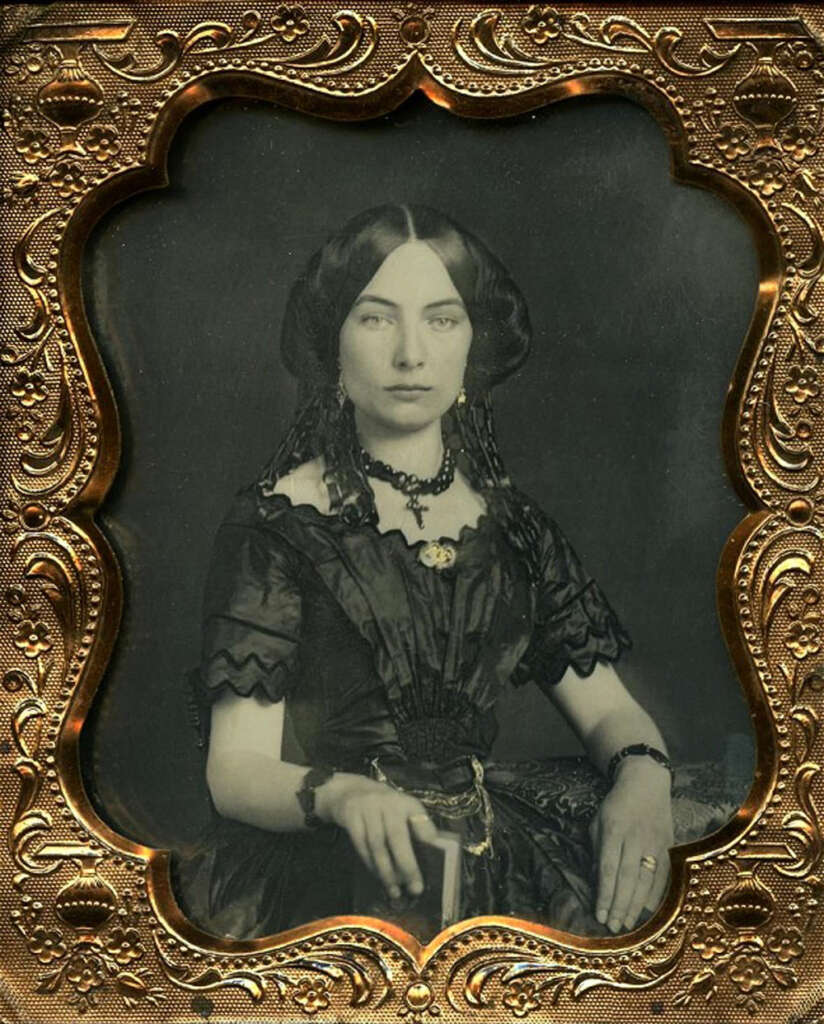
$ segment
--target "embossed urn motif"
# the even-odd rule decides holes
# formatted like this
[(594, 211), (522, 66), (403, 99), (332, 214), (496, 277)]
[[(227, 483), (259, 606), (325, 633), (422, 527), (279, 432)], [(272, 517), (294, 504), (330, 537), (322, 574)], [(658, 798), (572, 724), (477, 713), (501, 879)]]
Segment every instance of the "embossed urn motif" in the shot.
[(25, 37), (29, 43), (51, 45), (61, 57), (52, 79), (39, 89), (35, 97), (37, 108), (43, 116), (57, 126), (60, 136), (59, 154), (86, 155), (87, 151), (78, 140), (78, 131), (87, 122), (94, 119), (104, 107), (104, 93), (99, 83), (87, 74), (79, 59), (81, 48), (101, 43), (121, 42), (129, 36), (133, 23), (129, 18), (91, 22), (66, 23), (36, 22), (28, 27)]
[(777, 40), (759, 40), (754, 43), (758, 50), (758, 60), (748, 76), (737, 84), (732, 99), (736, 111), (754, 126), (758, 134), (755, 149), (778, 148), (774, 135), (777, 126), (793, 112), (797, 104), (798, 90), (791, 80), (776, 66), (774, 56)]
[(103, 92), (98, 83), (86, 75), (77, 56), (65, 56), (58, 67), (54, 78), (40, 89), (37, 95), (37, 105), (42, 114), (59, 128), (61, 141), (60, 152), (69, 152), (84, 155), (85, 151), (76, 138), (81, 125), (95, 117), (104, 104)]
[(84, 860), (81, 864), (81, 872), (57, 893), (54, 905), (55, 914), (62, 921), (81, 934), (93, 935), (104, 927), (116, 910), (117, 898), (114, 888), (97, 873), (94, 860)]
[(718, 902), (718, 915), (727, 927), (740, 932), (753, 932), (767, 924), (775, 913), (775, 901), (771, 892), (754, 874), (754, 868), (742, 868), (734, 883), (720, 894)]
[(780, 148), (775, 136), (777, 127), (795, 112), (798, 105), (799, 88), (777, 66), (776, 57), (781, 48), (808, 37), (807, 29), (801, 19), (719, 18), (707, 23), (714, 38), (727, 44), (744, 44), (756, 52), (756, 62), (747, 75), (736, 84), (731, 97), (732, 104), (737, 113), (756, 129), (755, 150)]

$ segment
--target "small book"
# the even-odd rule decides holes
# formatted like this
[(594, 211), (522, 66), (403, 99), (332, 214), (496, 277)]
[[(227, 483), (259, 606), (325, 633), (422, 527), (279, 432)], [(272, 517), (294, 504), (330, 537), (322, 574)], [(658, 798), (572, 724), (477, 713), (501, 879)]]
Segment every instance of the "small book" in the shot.
[(425, 942), (443, 929), (459, 920), (461, 907), (461, 872), (462, 844), (460, 834), (441, 829), (431, 841), (425, 842), (413, 837), (413, 847), (424, 884), (424, 891), (419, 897), (412, 896), (404, 889), (399, 899), (391, 901), (380, 880), (363, 865), (355, 882), (354, 912), (393, 921)]

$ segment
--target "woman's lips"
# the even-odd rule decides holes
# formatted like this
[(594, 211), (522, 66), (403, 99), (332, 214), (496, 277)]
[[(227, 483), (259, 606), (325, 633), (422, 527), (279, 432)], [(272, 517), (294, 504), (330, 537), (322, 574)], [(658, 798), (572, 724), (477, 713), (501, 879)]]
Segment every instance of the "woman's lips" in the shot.
[(430, 391), (431, 387), (425, 386), (397, 385), (385, 389), (401, 400), (408, 401), (412, 401), (421, 397)]

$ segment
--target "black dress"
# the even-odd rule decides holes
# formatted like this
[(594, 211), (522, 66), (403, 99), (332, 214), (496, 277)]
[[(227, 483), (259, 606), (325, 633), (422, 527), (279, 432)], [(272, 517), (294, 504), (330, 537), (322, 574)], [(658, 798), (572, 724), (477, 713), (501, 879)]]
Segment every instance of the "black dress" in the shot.
[[(631, 643), (596, 582), (587, 574), (557, 524), (546, 518), (541, 553), (542, 583), (531, 585), (524, 562), (491, 514), (460, 532), (453, 566), (437, 570), (421, 561), (425, 542), (410, 544), (398, 530), (382, 533), (370, 525), (349, 526), (339, 517), (251, 488), (240, 494), (218, 533), (206, 592), (204, 642), (198, 683), (205, 706), (227, 688), (245, 697), (256, 691), (272, 701), (287, 700), (287, 727), (301, 752), (287, 759), (371, 774), (422, 797), (437, 824), (462, 835), (462, 917), (493, 913), (555, 924), (561, 916), (577, 934), (602, 933), (592, 913), (592, 858), (586, 826), (606, 788), (585, 758), (501, 765), (487, 760), (496, 734), (496, 703), (508, 684), (532, 681), (547, 691), (571, 665), (582, 677), (591, 673), (598, 659), (614, 661)], [(178, 894), (186, 914), (209, 931), (242, 938), (269, 934), (319, 918), (363, 911), (355, 896), (361, 869), (347, 834), (332, 825), (313, 832), (268, 832), (215, 815), (208, 836), (179, 863)]]

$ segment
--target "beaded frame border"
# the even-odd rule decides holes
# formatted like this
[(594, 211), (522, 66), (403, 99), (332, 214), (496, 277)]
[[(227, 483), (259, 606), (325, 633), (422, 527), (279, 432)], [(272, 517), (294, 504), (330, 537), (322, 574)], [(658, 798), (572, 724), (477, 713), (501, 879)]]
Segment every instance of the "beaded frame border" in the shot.
[[(358, 0), (345, 7), (322, 0), (252, 6), (233, 0), (2, 6), (0, 181), (0, 262), (4, 283), (0, 321), (0, 404), (8, 431), (1, 448), (3, 629), (0, 635), (0, 752), (7, 770), (0, 779), (0, 828), (7, 840), (0, 858), (0, 1018), (42, 1022), (86, 1013), (108, 1021), (136, 1012), (142, 1020), (287, 1020), (299, 1015), (354, 1021), (505, 1018), (549, 1014), (557, 1021), (612, 1021), (661, 1015), (680, 1020), (822, 1020), (824, 989), (817, 975), (823, 949), (820, 813), (824, 699), (821, 624), (824, 437), (821, 395), (824, 160), (824, 4), (433, 4)], [(505, 918), (479, 918), (448, 929), (425, 948), (392, 925), (368, 919), (333, 918), (264, 940), (236, 943), (208, 938), (183, 918), (171, 897), (166, 854), (128, 841), (97, 819), (80, 785), (77, 737), (117, 635), (122, 583), (113, 555), (93, 517), (118, 467), (119, 437), (114, 402), (82, 308), (80, 273), (83, 245), (96, 219), (121, 198), (165, 183), (165, 155), (176, 127), (189, 111), (217, 96), (269, 99), (310, 114), (352, 120), (386, 113), (417, 88), (460, 115), (491, 117), (519, 112), (585, 92), (629, 95), (653, 113), (668, 136), (676, 178), (720, 192), (748, 218), (758, 239), (761, 281), (754, 317), (730, 386), (722, 438), (730, 476), (751, 512), (728, 540), (717, 580), (722, 623), (753, 713), (758, 743), (756, 783), (736, 818), (717, 834), (673, 852), (673, 885), (660, 911), (638, 931), (612, 939), (579, 939)]]

